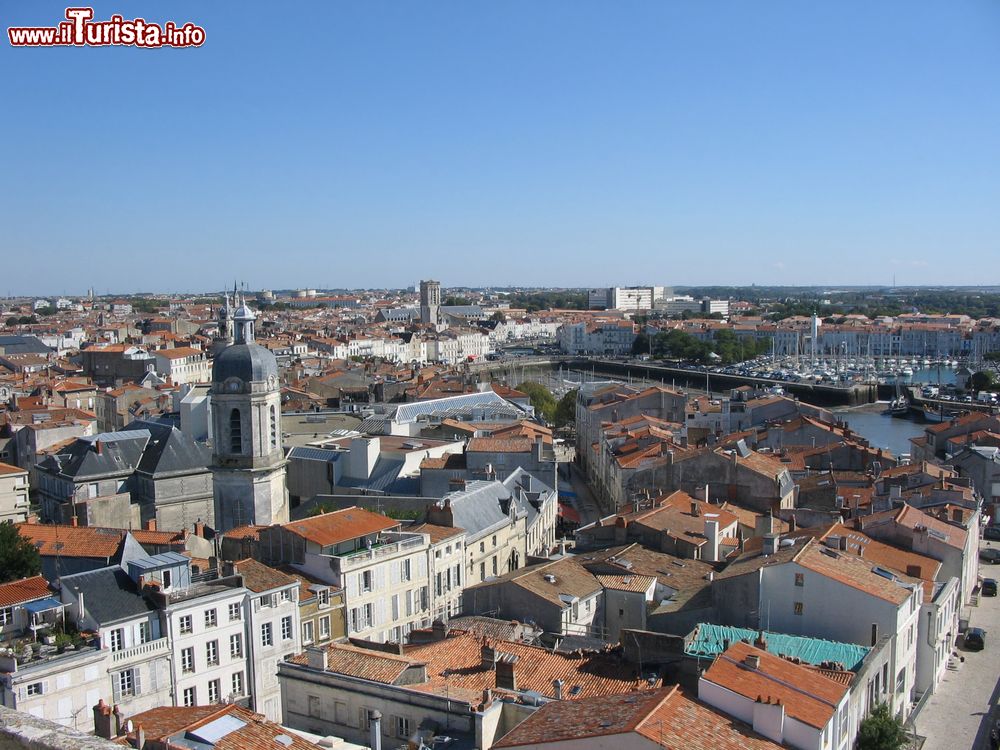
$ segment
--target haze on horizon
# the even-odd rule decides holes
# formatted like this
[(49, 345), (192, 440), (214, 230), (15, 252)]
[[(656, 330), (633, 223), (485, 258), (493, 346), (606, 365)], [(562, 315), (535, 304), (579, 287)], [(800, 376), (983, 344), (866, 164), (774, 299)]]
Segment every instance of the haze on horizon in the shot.
[[(436, 277), (446, 286), (777, 285), (959, 285), (995, 283), (1000, 276), (1000, 95), (1000, 5), (984, 0), (947, 4), (888, 2), (661, 3), (555, 2), (301, 3), (279, 16), (263, 3), (94, 2), (97, 20), (115, 13), (157, 21), (194, 21), (207, 30), (205, 47), (185, 50), (1, 48), (4, 153), (0, 200), (4, 264), (0, 295), (220, 289), (237, 277), (251, 288), (393, 288)], [(67, 6), (47, 0), (7, 0), (0, 15), (6, 26), (56, 24)]]

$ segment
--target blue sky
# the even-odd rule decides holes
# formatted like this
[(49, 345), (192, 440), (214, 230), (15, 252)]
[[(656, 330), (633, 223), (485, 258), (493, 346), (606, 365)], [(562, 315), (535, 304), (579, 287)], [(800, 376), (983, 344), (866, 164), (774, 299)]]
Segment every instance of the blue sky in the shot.
[[(590, 2), (553, 0), (258, 3), (119, 0), (94, 4), (98, 20), (115, 13), (157, 21), (195, 22), (206, 29), (207, 43), (199, 49), (70, 48), (22, 49), (0, 42), (0, 228), (0, 294), (215, 289), (238, 278), (252, 287), (403, 286), (429, 276), (449, 285), (794, 284), (997, 283), (1000, 275), (1000, 5), (993, 0), (933, 2), (851, 0)], [(0, 0), (2, 26), (55, 24), (67, 5), (41, 0)]]

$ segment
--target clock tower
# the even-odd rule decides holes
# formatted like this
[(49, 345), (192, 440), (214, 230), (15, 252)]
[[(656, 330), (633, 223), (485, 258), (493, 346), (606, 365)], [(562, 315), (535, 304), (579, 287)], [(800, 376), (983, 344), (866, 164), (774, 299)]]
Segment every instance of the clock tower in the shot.
[(249, 524), (268, 525), (288, 522), (288, 495), (285, 480), (285, 461), (281, 438), (281, 401), (277, 362), (271, 351), (253, 342), (256, 316), (244, 299), (232, 315), (233, 344), (224, 348), (214, 360), (211, 393), (214, 444), (212, 465), (216, 524), (219, 532)]

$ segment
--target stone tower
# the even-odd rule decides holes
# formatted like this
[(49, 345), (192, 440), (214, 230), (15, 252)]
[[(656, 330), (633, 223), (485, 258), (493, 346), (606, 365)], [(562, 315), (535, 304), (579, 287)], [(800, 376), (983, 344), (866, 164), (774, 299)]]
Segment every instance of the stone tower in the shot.
[(422, 323), (428, 323), (436, 325), (439, 321), (439, 310), (441, 303), (441, 287), (440, 282), (430, 280), (420, 281), (420, 318)]
[(288, 497), (285, 479), (285, 461), (281, 439), (281, 404), (277, 362), (270, 350), (254, 343), (255, 315), (243, 298), (232, 316), (233, 344), (224, 348), (214, 361), (211, 394), (214, 446), (212, 464), (216, 527), (221, 531), (248, 524), (268, 525), (288, 522)]

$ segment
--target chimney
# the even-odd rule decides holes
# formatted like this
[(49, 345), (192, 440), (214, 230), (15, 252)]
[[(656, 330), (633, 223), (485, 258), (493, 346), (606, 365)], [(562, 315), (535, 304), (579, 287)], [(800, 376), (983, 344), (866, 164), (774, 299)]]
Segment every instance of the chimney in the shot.
[(554, 698), (557, 700), (563, 700), (563, 691), (564, 681), (561, 679), (556, 679), (552, 682), (554, 690)]
[(788, 522), (789, 528), (789, 532), (792, 532), (796, 531), (796, 520), (794, 514), (789, 517)]
[(382, 715), (380, 711), (376, 710), (371, 713), (370, 734), (370, 746), (371, 750), (381, 750), (381, 723)]
[(709, 484), (707, 483), (703, 487), (704, 501), (707, 505), (710, 501), (710, 491)]
[(100, 440), (96, 440), (94, 444), (95, 448), (95, 452), (99, 455), (103, 454), (102, 453), (102, 443)]
[(715, 519), (706, 519), (704, 523), (704, 535), (707, 541), (706, 550), (706, 559), (710, 562), (719, 562), (719, 522)]
[(488, 688), (483, 690), (483, 698), (482, 702), (484, 707), (488, 706), (492, 704), (493, 698), (492, 690)]
[(157, 524), (155, 518), (153, 519), (148, 519), (145, 525), (145, 530), (150, 531), (155, 531), (158, 529), (156, 528)]
[(202, 521), (197, 521), (194, 525), (194, 535), (201, 538), (205, 538), (205, 525)]
[(102, 697), (93, 708), (94, 722), (94, 731), (95, 735), (109, 740), (113, 738), (112, 731), (112, 715), (111, 708), (104, 702)]
[(745, 657), (744, 664), (750, 669), (755, 670), (759, 670), (760, 664), (760, 659), (759, 655), (755, 654), (749, 654)]
[(778, 551), (780, 535), (773, 533), (764, 534), (763, 540), (762, 553), (765, 556), (773, 555)]
[(878, 623), (871, 623), (871, 646), (873, 647), (877, 645), (878, 639)]
[(497, 658), (497, 652), (484, 640), (481, 646), (481, 664), (482, 668), (492, 670), (496, 668)]
[(113, 707), (112, 715), (113, 719), (112, 726), (116, 737), (122, 735), (124, 728), (125, 720), (120, 708), (117, 704)]
[(145, 742), (146, 741), (144, 729), (141, 725), (136, 725), (136, 750), (144, 750)]
[(306, 647), (307, 663), (310, 668), (322, 671), (327, 671), (328, 667), (328, 651), (326, 647)]
[(517, 686), (516, 665), (519, 657), (512, 654), (501, 654), (496, 663), (496, 684), (498, 688), (514, 691), (518, 690)]
[(696, 500), (692, 500), (690, 509), (692, 517), (700, 517), (700, 512), (698, 503)]
[(70, 525), (74, 527), (78, 527), (79, 525), (79, 520), (77, 516), (73, 515), (70, 520)]
[(431, 628), (434, 641), (443, 641), (448, 637), (449, 629), (448, 625), (441, 619), (435, 619), (432, 623)]

